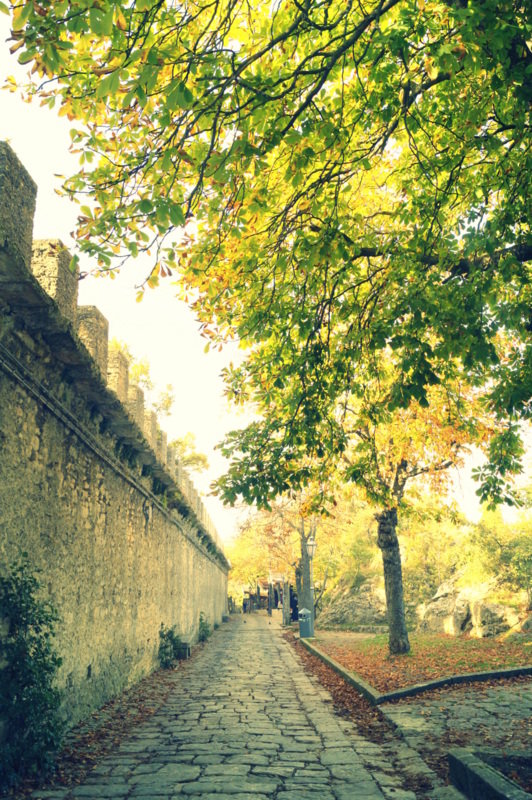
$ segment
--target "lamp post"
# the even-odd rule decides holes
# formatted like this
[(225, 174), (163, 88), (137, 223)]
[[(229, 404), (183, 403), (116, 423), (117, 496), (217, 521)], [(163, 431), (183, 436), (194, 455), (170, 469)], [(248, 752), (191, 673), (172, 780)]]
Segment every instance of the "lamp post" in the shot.
[(314, 637), (314, 592), (313, 569), (313, 560), (316, 549), (316, 541), (312, 533), (307, 540), (306, 545), (310, 568), (310, 582), (311, 604), (311, 636)]

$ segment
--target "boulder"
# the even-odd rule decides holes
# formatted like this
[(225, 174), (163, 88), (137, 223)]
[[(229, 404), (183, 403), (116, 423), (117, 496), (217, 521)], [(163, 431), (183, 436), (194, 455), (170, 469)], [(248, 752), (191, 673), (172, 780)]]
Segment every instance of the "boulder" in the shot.
[(508, 630), (519, 624), (519, 616), (514, 609), (497, 604), (484, 601), (476, 601), (471, 603), (471, 617), (472, 621), (471, 636), (479, 638), (495, 636)]
[(365, 583), (356, 590), (349, 588), (338, 591), (330, 597), (318, 617), (320, 626), (324, 627), (342, 625), (348, 626), (353, 630), (386, 624), (386, 610), (384, 590), (375, 584), (371, 583)]
[(455, 580), (451, 579), (442, 584), (431, 599), (417, 608), (418, 630), (426, 632), (445, 633), (451, 635), (458, 635), (466, 633), (473, 637), (480, 638), (494, 636), (516, 626), (519, 622), (519, 616), (515, 609), (494, 603), (490, 598), (496, 586), (496, 580), (460, 588)]

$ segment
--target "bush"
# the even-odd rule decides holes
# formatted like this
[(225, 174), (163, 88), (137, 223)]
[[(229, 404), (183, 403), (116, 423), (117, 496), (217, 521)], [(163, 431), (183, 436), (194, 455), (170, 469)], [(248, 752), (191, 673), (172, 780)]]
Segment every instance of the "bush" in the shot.
[(199, 621), (199, 627), (198, 638), (199, 642), (203, 642), (208, 639), (212, 632), (211, 627), (209, 623), (201, 611)]
[(161, 623), (159, 634), (159, 643), (158, 656), (161, 667), (168, 669), (172, 667), (175, 661), (179, 659), (181, 652), (181, 640), (176, 631), (175, 626), (170, 628), (166, 627)]
[(61, 660), (53, 648), (54, 627), (58, 617), (51, 604), (39, 598), (41, 586), (37, 578), (32, 574), (27, 555), (23, 554), (10, 571), (0, 576), (0, 605), (4, 628), (0, 636), (0, 717), (5, 726), (5, 741), (1, 742), (2, 757), (0, 764), (0, 786), (15, 785), (22, 777), (48, 771), (53, 764), (53, 755), (61, 741), (63, 726), (59, 713), (61, 697), (54, 683)]

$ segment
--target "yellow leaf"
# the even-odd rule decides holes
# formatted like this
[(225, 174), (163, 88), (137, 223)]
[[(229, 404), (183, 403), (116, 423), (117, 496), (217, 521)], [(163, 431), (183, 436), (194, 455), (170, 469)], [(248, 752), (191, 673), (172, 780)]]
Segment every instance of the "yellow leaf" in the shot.
[(28, 19), (33, 8), (33, 4), (29, 2), (24, 5), (18, 6), (14, 11), (13, 18), (12, 27), (14, 31), (18, 31), (22, 29), (25, 25)]
[(436, 78), (438, 74), (438, 70), (434, 63), (433, 58), (427, 57), (424, 61), (424, 68), (428, 75), (431, 80)]
[(25, 45), (25, 43), (24, 39), (20, 39), (20, 40), (10, 47), (9, 51), (12, 55), (13, 54), (18, 50)]
[(123, 31), (127, 29), (127, 22), (125, 17), (121, 9), (118, 9), (117, 12), (116, 20), (116, 24), (119, 29)]

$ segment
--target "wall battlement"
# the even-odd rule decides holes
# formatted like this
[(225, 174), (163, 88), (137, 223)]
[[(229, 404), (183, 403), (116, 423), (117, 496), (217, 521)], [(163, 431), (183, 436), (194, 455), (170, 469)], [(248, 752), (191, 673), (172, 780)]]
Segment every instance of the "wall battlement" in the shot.
[[(144, 396), (141, 388), (133, 385), (129, 387), (129, 365), (125, 354), (109, 349), (109, 323), (96, 306), (77, 306), (79, 275), (70, 271), (71, 255), (59, 239), (33, 241), (31, 259), (27, 262), (27, 248), (22, 260), (15, 272), (12, 261), (9, 270), (2, 270), (0, 288), (9, 292), (11, 283), (11, 301), (16, 300), (18, 309), (24, 317), (24, 297), (28, 296), (28, 309), (35, 315), (38, 302), (37, 296), (30, 297), (28, 286), (31, 281), (31, 272), (60, 314), (55, 314), (49, 303), (41, 296), (43, 303), (41, 311), (50, 310), (49, 324), (44, 332), (49, 341), (54, 337), (54, 322), (62, 339), (62, 348), (58, 358), (64, 362), (70, 357), (80, 374), (83, 370), (78, 354), (85, 355), (81, 342), (99, 371), (103, 385), (120, 400), (121, 410), (112, 407), (106, 392), (102, 391), (100, 407), (104, 422), (130, 447), (136, 447), (139, 460), (149, 466), (168, 489), (172, 489), (175, 496), (173, 501), (181, 512), (194, 514), (203, 531), (212, 541), (214, 547), (223, 553), (218, 533), (188, 475), (173, 453), (167, 451), (167, 434), (159, 428), (156, 413), (144, 407)], [(17, 185), (26, 187), (27, 207), (34, 208), (36, 191), (33, 183), (20, 163), (13, 172), (22, 172)], [(0, 142), (0, 160), (8, 160), (13, 167), (16, 158), (8, 146)], [(31, 231), (17, 231), (19, 238), (25, 242), (31, 237), (32, 218), (27, 213), (24, 218)], [(72, 341), (68, 343), (68, 334), (61, 324), (61, 318), (71, 325)], [(17, 252), (16, 242), (8, 238), (6, 252)], [(76, 369), (71, 374), (73, 385), (76, 385)], [(89, 399), (92, 404), (97, 399), (92, 391)], [(125, 420), (121, 411), (127, 412), (129, 419)], [(4, 195), (4, 185), (0, 184), (0, 193)], [(85, 385), (81, 380), (79, 387), (83, 392)], [(6, 196), (10, 191), (10, 186), (5, 186)], [(0, 169), (0, 180), (5, 171)], [(94, 380), (93, 390), (99, 384)], [(12, 175), (13, 183), (18, 179)]]
[(58, 239), (31, 242), (36, 187), (8, 145), (0, 144), (0, 568), (25, 550), (44, 575), (52, 602), (58, 607), (61, 623), (57, 638), (63, 662), (60, 678), (65, 698), (65, 712), (71, 722), (82, 717), (127, 685), (156, 667), (159, 625), (175, 625), (181, 635), (194, 641), (201, 611), (214, 623), (220, 621), (226, 609), (228, 563), (214, 527), (188, 475), (176, 459), (153, 412), (145, 409), (142, 389), (130, 383), (127, 358), (108, 344), (108, 322), (95, 306), (77, 306), (78, 276), (69, 271), (70, 255)]

